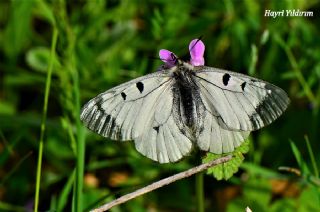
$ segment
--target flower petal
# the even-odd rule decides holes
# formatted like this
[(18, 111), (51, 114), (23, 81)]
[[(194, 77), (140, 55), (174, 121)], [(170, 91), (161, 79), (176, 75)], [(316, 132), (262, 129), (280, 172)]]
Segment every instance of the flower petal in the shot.
[(204, 65), (204, 59), (203, 54), (204, 56), (205, 47), (204, 43), (200, 40), (199, 39), (195, 39), (191, 41), (189, 45), (189, 49), (191, 58), (190, 63), (195, 66), (200, 66)]
[(176, 61), (176, 56), (170, 51), (165, 49), (161, 49), (159, 52), (159, 55), (160, 59), (168, 65), (172, 67), (173, 66), (175, 65)]

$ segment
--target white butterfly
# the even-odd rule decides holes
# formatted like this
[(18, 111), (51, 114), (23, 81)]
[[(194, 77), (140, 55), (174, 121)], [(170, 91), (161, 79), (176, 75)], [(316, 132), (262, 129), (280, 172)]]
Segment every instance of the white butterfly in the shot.
[(177, 161), (190, 152), (194, 143), (202, 150), (218, 154), (231, 152), (246, 139), (251, 131), (257, 130), (269, 124), (279, 117), (287, 107), (290, 101), (287, 95), (283, 90), (276, 86), (261, 80), (241, 74), (215, 68), (203, 66), (204, 62), (203, 58), (204, 44), (199, 40), (193, 40), (190, 44), (191, 59), (190, 63), (184, 62), (167, 50), (161, 50), (160, 54), (167, 63), (157, 72), (143, 76), (113, 88), (90, 100), (83, 108), (81, 114), (81, 119), (88, 128), (105, 137), (117, 140), (134, 140), (136, 149), (141, 153), (151, 159), (162, 163), (173, 162)]

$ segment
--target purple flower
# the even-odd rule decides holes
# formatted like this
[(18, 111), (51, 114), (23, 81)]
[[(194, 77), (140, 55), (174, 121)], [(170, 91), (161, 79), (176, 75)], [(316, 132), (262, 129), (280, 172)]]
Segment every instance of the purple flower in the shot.
[[(190, 57), (191, 55), (190, 64), (192, 64), (194, 66), (203, 66), (204, 64), (204, 55), (205, 47), (204, 43), (200, 40), (199, 39), (195, 39), (191, 41), (189, 45)], [(159, 56), (162, 61), (166, 63), (166, 64), (169, 68), (175, 66), (177, 58), (175, 54), (170, 51), (165, 49), (161, 49), (159, 52)]]
[(198, 39), (195, 39), (191, 41), (189, 45), (189, 49), (191, 57), (190, 63), (195, 66), (203, 66), (204, 64), (204, 56), (205, 46), (203, 42), (202, 41)]
[(159, 52), (159, 56), (162, 61), (166, 63), (166, 64), (169, 68), (174, 66), (176, 62), (177, 56), (176, 58), (175, 54), (170, 51), (165, 49), (161, 49)]

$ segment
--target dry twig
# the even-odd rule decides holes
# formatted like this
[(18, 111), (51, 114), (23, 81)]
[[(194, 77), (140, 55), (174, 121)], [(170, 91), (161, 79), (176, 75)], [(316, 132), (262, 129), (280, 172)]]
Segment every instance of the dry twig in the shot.
[(159, 188), (174, 182), (181, 179), (185, 178), (209, 168), (228, 161), (233, 157), (230, 155), (217, 159), (209, 162), (179, 173), (161, 180), (144, 187), (133, 192), (120, 197), (120, 198), (114, 200), (98, 208), (92, 210), (92, 212), (100, 212), (108, 210), (113, 207), (117, 205), (121, 204), (139, 196), (152, 191)]

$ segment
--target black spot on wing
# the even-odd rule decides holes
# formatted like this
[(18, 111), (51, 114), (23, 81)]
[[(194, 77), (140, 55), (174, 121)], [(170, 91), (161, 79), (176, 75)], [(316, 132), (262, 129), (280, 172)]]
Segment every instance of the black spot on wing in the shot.
[(126, 96), (128, 96), (123, 92), (121, 92), (121, 97), (122, 95), (123, 100), (126, 100)]
[(141, 94), (143, 92), (144, 88), (144, 84), (142, 82), (138, 82), (137, 81), (136, 86), (140, 92)]
[(159, 126), (157, 126), (152, 128), (155, 130), (158, 134), (159, 132)]
[(241, 85), (242, 91), (244, 91), (246, 84), (246, 82), (243, 82)]
[(225, 75), (224, 73), (222, 80), (224, 85), (227, 86), (230, 78), (231, 77), (227, 72)]

